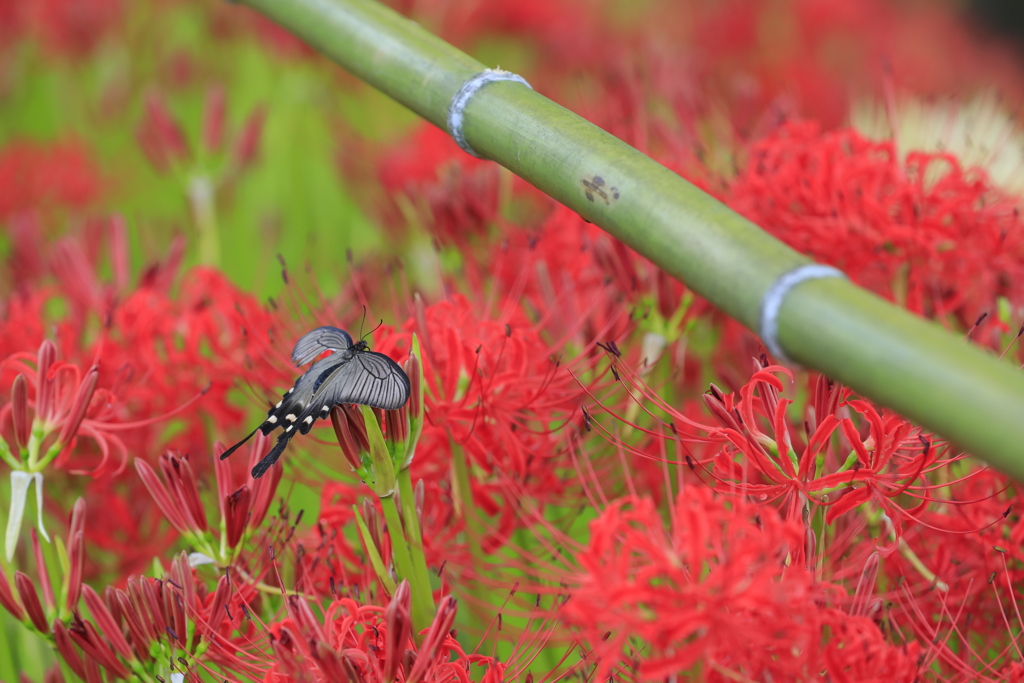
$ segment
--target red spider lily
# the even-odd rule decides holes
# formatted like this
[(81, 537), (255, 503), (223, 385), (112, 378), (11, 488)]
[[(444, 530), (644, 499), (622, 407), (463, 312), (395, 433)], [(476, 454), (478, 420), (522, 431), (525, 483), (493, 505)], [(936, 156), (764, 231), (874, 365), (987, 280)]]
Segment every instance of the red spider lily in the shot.
[[(417, 635), (413, 632), (410, 614), (410, 591), (407, 583), (401, 582), (385, 607), (364, 605), (351, 598), (336, 597), (327, 608), (321, 621), (303, 599), (293, 595), (287, 599), (287, 617), (271, 626), (271, 640), (275, 662), (265, 680), (269, 683), (337, 681), (346, 680), (369, 683), (403, 683), (438, 682), (467, 683), (477, 679), (490, 683), (514, 678), (523, 673), (531, 661), (538, 643), (524, 636), (514, 647), (512, 657), (500, 662), (496, 657), (465, 651), (452, 632), (458, 606), (454, 598), (443, 599), (431, 624)], [(470, 674), (470, 666), (483, 668), (479, 678)]]
[(248, 651), (255, 629), (243, 616), (256, 598), (255, 590), (248, 585), (236, 586), (223, 576), (212, 593), (201, 593), (202, 584), (197, 584), (187, 558), (183, 554), (176, 557), (166, 578), (129, 577), (125, 589), (107, 588), (102, 596), (89, 586), (83, 587), (83, 598), (92, 620), (85, 620), (76, 612), (69, 623), (55, 619), (52, 629), (56, 649), (71, 670), (86, 680), (95, 680), (90, 672), (103, 668), (112, 676), (119, 678), (153, 675), (167, 677), (173, 672), (183, 670), (197, 676), (199, 670), (248, 676), (258, 675), (263, 667), (259, 657)]
[[(953, 679), (958, 676), (988, 681), (1004, 680), (999, 670), (1016, 656), (1019, 622), (1014, 605), (1023, 598), (1020, 588), (1024, 579), (1020, 544), (1014, 541), (1021, 535), (1020, 496), (1004, 476), (981, 468), (972, 475), (935, 490), (934, 497), (943, 504), (930, 506), (920, 517), (920, 523), (907, 525), (902, 540), (914, 554), (891, 553), (882, 567), (884, 576), (879, 585), (897, 586), (887, 598), (887, 613), (894, 623), (900, 623), (905, 634), (914, 634), (921, 643), (932, 642), (927, 655), (934, 669)], [(921, 574), (915, 560), (934, 572), (934, 578)], [(934, 590), (940, 580), (947, 590)]]
[[(196, 269), (182, 276), (175, 271), (182, 252), (172, 249), (168, 258), (146, 270), (135, 287), (128, 285), (122, 224), (115, 220), (98, 233), (98, 246), (85, 240), (86, 235), (62, 241), (47, 270), (36, 277), (45, 283), (55, 273), (61, 286), (29, 284), (24, 293), (10, 300), (0, 325), (0, 355), (25, 357), (56, 330), (54, 339), (67, 363), (82, 366), (99, 365), (97, 397), (85, 421), (101, 418), (93, 413), (102, 408), (104, 422), (132, 422), (143, 416), (173, 413), (187, 418), (175, 442), (185, 450), (198, 449), (209, 441), (195, 408), (181, 414), (181, 406), (208, 390), (202, 406), (228, 428), (243, 416), (226, 398), (239, 375), (246, 376), (252, 344), (240, 321), (259, 326), (272, 325), (272, 317), (215, 271)], [(120, 432), (119, 438), (133, 453), (157, 453), (164, 447), (157, 429), (139, 427)], [(115, 280), (113, 287), (97, 274), (108, 244)], [(56, 318), (47, 311), (50, 298), (60, 298), (71, 304), (68, 314)], [(0, 383), (10, 385), (20, 368), (8, 362), (0, 367)], [(90, 460), (95, 455), (86, 449), (75, 457)], [(180, 279), (182, 284), (176, 291), (171, 288)], [(93, 332), (101, 324), (99, 339)]]
[(898, 647), (889, 642), (873, 620), (863, 616), (852, 616), (838, 610), (822, 610), (822, 624), (829, 634), (821, 649), (820, 665), (831, 681), (885, 681), (912, 683), (922, 680), (924, 656), (923, 647), (917, 641)]
[(275, 683), (290, 681), (333, 681), (342, 679), (369, 681), (469, 681), (461, 662), (449, 662), (452, 653), (463, 655), (460, 645), (449, 635), (456, 613), (455, 601), (449, 598), (443, 602), (421, 645), (417, 646), (413, 639), (410, 612), (410, 592), (407, 583), (402, 582), (385, 610), (375, 606), (361, 606), (350, 598), (335, 599), (326, 611), (322, 625), (303, 599), (294, 596), (287, 601), (288, 618), (273, 625), (271, 630), (275, 664), (265, 680)]
[(713, 385), (703, 401), (717, 424), (705, 424), (667, 405), (641, 384), (625, 365), (618, 371), (627, 383), (669, 415), (674, 439), (694, 445), (706, 444), (719, 448), (717, 453), (695, 460), (687, 455), (691, 467), (713, 464), (707, 471), (716, 489), (778, 504), (786, 517), (797, 519), (811, 506), (823, 508), (825, 523), (831, 523), (844, 514), (871, 501), (882, 509), (894, 526), (893, 531), (898, 537), (904, 518), (917, 518), (932, 500), (930, 476), (964, 458), (964, 454), (955, 454), (905, 419), (887, 410), (881, 411), (823, 377), (818, 379), (808, 401), (802, 430), (793, 429), (788, 412), (793, 400), (780, 397), (786, 386), (778, 375), (793, 379), (792, 373), (784, 367), (759, 364), (748, 382), (735, 394), (724, 394)]
[[(69, 448), (77, 436), (83, 435), (96, 442), (102, 454), (99, 464), (88, 473), (94, 477), (111, 472), (118, 474), (126, 467), (128, 450), (120, 436), (121, 432), (146, 426), (169, 417), (174, 413), (144, 421), (124, 422), (115, 419), (116, 411), (112, 409), (116, 401), (115, 388), (98, 388), (99, 366), (95, 364), (85, 373), (75, 364), (59, 360), (56, 346), (47, 339), (34, 357), (28, 353), (13, 354), (1, 363), (5, 372), (19, 372), (12, 383), (11, 394), (12, 400), (0, 410), (0, 421), (9, 418), (12, 422), (11, 445), (18, 458), (10, 463), (15, 468), (38, 473), (52, 461), (60, 468), (71, 458)], [(28, 397), (27, 384), (35, 387), (34, 397)], [(111, 456), (118, 456), (120, 463), (114, 468)], [(177, 410), (184, 410), (191, 401)]]
[[(212, 533), (209, 527), (205, 509), (199, 493), (199, 483), (188, 458), (169, 453), (160, 458), (159, 466), (163, 477), (163, 482), (145, 461), (136, 458), (135, 466), (140, 478), (161, 511), (174, 528), (202, 555), (193, 555), (193, 563), (217, 562), (220, 566), (229, 566), (236, 560), (244, 544), (261, 525), (272, 502), (283, 471), (279, 466), (273, 467), (266, 477), (234, 487), (229, 463), (218, 458), (224, 449), (218, 445), (214, 450), (214, 470), (216, 474), (217, 498), (221, 518), (219, 535)], [(253, 441), (250, 451), (249, 468), (269, 452), (269, 438), (259, 434)]]
[(378, 173), (384, 189), (388, 193), (385, 220), (390, 225), (403, 225), (416, 219), (444, 244), (466, 249), (480, 236), (484, 235), (497, 219), (499, 168), (495, 165), (465, 154), (447, 133), (430, 124), (423, 123), (408, 138), (399, 142), (382, 157)]
[(892, 72), (905, 84), (924, 94), (961, 93), (975, 89), (980, 82), (1013, 94), (1021, 92), (1019, 74), (1012, 73), (1013, 51), (991, 41), (978, 41), (969, 24), (952, 7), (941, 3), (895, 4), (882, 0), (838, 0), (825, 4), (810, 0), (793, 0), (780, 4), (765, 1), (667, 5), (661, 14), (659, 25), (667, 27), (694, 54), (699, 54), (703, 85), (725, 101), (734, 125), (742, 130), (752, 127), (767, 109), (785, 107), (820, 121), (827, 127), (841, 126), (848, 118), (850, 96), (879, 90), (879, 82)]
[(896, 648), (886, 643), (882, 631), (869, 619), (824, 606), (829, 597), (837, 594), (837, 587), (816, 583), (811, 573), (789, 562), (794, 551), (804, 544), (803, 524), (739, 502), (726, 504), (702, 486), (688, 486), (669, 509), (669, 528), (664, 527), (664, 516), (645, 498), (625, 497), (609, 505), (591, 525), (590, 544), (575, 557), (580, 566), (570, 584), (571, 595), (560, 612), (576, 628), (595, 667), (594, 680), (604, 680), (608, 676), (649, 681), (686, 673), (711, 681), (740, 680), (811, 680), (827, 669), (832, 680), (916, 680), (920, 669), (919, 647)]
[[(491, 521), (494, 538), (506, 537), (516, 523), (513, 510), (500, 502), (508, 492), (508, 481), (515, 481), (541, 496), (553, 496), (565, 486), (549, 463), (559, 456), (559, 441), (553, 434), (573, 412), (580, 392), (576, 383), (552, 356), (560, 348), (547, 343), (511, 301), (495, 319), (474, 313), (465, 297), (457, 296), (453, 301), (418, 307), (415, 317), (404, 325), (407, 331), (416, 330), (423, 349), (425, 410), (426, 420), (411, 474), (426, 481), (427, 489), (452, 474), (452, 457), (465, 458), (473, 473), (471, 483), (475, 504), (484, 514), (498, 516)], [(404, 340), (404, 334), (377, 346), (383, 351)]]
[[(579, 348), (585, 348), (595, 339), (619, 339), (627, 330), (629, 307), (627, 301), (636, 301), (648, 290), (644, 267), (634, 253), (568, 209), (560, 206), (552, 212), (537, 231), (508, 230), (507, 240), (490, 255), (491, 263), (482, 271), (466, 273), (471, 283), (482, 290), (496, 280), (508, 298), (524, 301), (524, 307), (537, 311), (537, 326), (559, 339), (566, 339)], [(678, 295), (670, 306), (670, 316), (679, 300)]]
[(122, 0), (86, 0), (70, 4), (63, 0), (39, 0), (26, 8), (27, 24), (39, 34), (45, 45), (52, 53), (69, 57), (80, 58), (93, 51), (103, 38), (116, 29), (121, 22), (123, 14)]
[(424, 308), (407, 326), (420, 328), (424, 353), (426, 411), (430, 428), (449, 429), (455, 442), (462, 444), (488, 471), (499, 465), (507, 476), (522, 477), (535, 468), (528, 456), (529, 452), (550, 453), (552, 449), (536, 447), (535, 442), (546, 442), (550, 428), (562, 414), (571, 413), (579, 394), (572, 379), (553, 358), (558, 349), (544, 342), (527, 319), (511, 304), (494, 320), (474, 313), (466, 299), (461, 297)]
[(76, 139), (45, 143), (11, 140), (0, 148), (0, 186), (6, 188), (0, 198), (0, 221), (6, 221), (19, 214), (58, 209), (80, 210), (89, 206), (99, 199), (104, 184), (98, 166), (87, 147)]
[(902, 165), (893, 142), (870, 142), (851, 130), (823, 134), (814, 122), (789, 124), (752, 147), (747, 168), (728, 191), (730, 204), (803, 253), (844, 270), (854, 281), (923, 314), (941, 320), (954, 314), (966, 328), (982, 312), (995, 310), (998, 297), (1006, 297), (1015, 307), (1024, 303), (1024, 243), (1015, 200), (997, 191), (980, 169), (963, 170), (954, 155), (911, 153)]
[[(162, 98), (155, 91), (147, 97), (145, 115), (137, 131), (137, 139), (142, 150), (156, 170), (161, 172), (186, 166), (193, 162), (193, 154), (182, 125), (175, 118)], [(258, 155), (261, 136), (266, 110), (259, 106), (251, 112), (240, 130), (235, 133), (232, 145), (218, 183), (230, 182), (254, 163)], [(207, 157), (221, 155), (225, 134), (225, 105), (223, 89), (215, 88), (209, 92), (205, 106), (199, 139)]]
[(691, 671), (730, 671), (749, 679), (799, 680), (812, 670), (817, 656), (819, 624), (815, 602), (823, 592), (803, 568), (786, 565), (788, 555), (804, 542), (802, 525), (781, 519), (769, 510), (759, 515), (744, 506), (726, 507), (702, 487), (688, 487), (671, 508), (671, 528), (664, 529), (662, 516), (647, 499), (624, 498), (609, 505), (591, 525), (590, 545), (575, 557), (581, 568), (570, 586), (571, 597), (560, 610), (568, 622), (580, 630), (582, 640), (590, 645), (589, 657), (596, 663), (595, 681), (632, 668), (641, 680), (656, 680), (670, 674)]

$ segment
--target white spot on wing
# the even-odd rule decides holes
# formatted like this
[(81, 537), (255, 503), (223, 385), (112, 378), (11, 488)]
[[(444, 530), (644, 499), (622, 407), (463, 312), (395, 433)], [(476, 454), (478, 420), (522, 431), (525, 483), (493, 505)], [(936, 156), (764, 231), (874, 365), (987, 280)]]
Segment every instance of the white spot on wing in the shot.
[(278, 420), (278, 418), (277, 417), (272, 415), (273, 416), (268, 417), (266, 421), (271, 424), (276, 424)]
[(290, 422), (294, 422), (298, 419), (297, 418), (294, 414), (289, 414), (285, 416), (285, 419), (289, 421)]
[(314, 418), (312, 416), (308, 416), (304, 419), (304, 423), (306, 424), (310, 424), (312, 423)]

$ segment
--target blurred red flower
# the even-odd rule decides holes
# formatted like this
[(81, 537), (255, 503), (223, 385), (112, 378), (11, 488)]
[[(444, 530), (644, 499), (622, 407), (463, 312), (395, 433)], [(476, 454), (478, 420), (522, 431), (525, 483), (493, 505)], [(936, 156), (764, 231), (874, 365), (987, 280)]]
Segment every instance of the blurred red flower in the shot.
[(0, 222), (5, 222), (19, 214), (56, 209), (80, 210), (93, 204), (100, 198), (103, 187), (102, 176), (97, 163), (87, 146), (77, 139), (71, 138), (62, 141), (40, 142), (28, 140), (10, 140), (0, 148), (0, 187), (5, 188), (0, 194)]

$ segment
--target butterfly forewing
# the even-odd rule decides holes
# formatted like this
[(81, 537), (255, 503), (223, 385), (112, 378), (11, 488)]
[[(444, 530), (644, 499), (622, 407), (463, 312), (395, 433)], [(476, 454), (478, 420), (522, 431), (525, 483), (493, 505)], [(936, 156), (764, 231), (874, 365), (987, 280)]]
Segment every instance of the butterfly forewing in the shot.
[(313, 330), (299, 339), (292, 352), (292, 360), (298, 367), (314, 359), (326, 350), (341, 351), (354, 345), (351, 336), (343, 330), (330, 326), (324, 326)]

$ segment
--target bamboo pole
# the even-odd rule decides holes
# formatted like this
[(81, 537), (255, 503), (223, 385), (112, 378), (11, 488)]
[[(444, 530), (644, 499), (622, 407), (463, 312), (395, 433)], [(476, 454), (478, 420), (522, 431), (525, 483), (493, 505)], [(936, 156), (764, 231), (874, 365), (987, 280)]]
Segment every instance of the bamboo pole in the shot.
[[(636, 250), (752, 330), (757, 330), (761, 298), (780, 275), (810, 261), (636, 149), (521, 84), (497, 81), (480, 90), (467, 106), (464, 130), (467, 140), (482, 156), (493, 159)], [(779, 315), (779, 338), (788, 355), (803, 366), (817, 369), (874, 401), (902, 413), (1018, 479), (1024, 481), (1024, 379), (1010, 364), (1002, 363), (931, 322), (925, 321), (846, 281), (827, 279), (802, 282), (787, 297)], [(239, 0), (301, 37), (346, 69), (444, 130), (450, 101), (462, 83), (486, 67), (385, 6), (371, 0)], [(606, 190), (604, 198), (586, 186), (599, 182)]]

